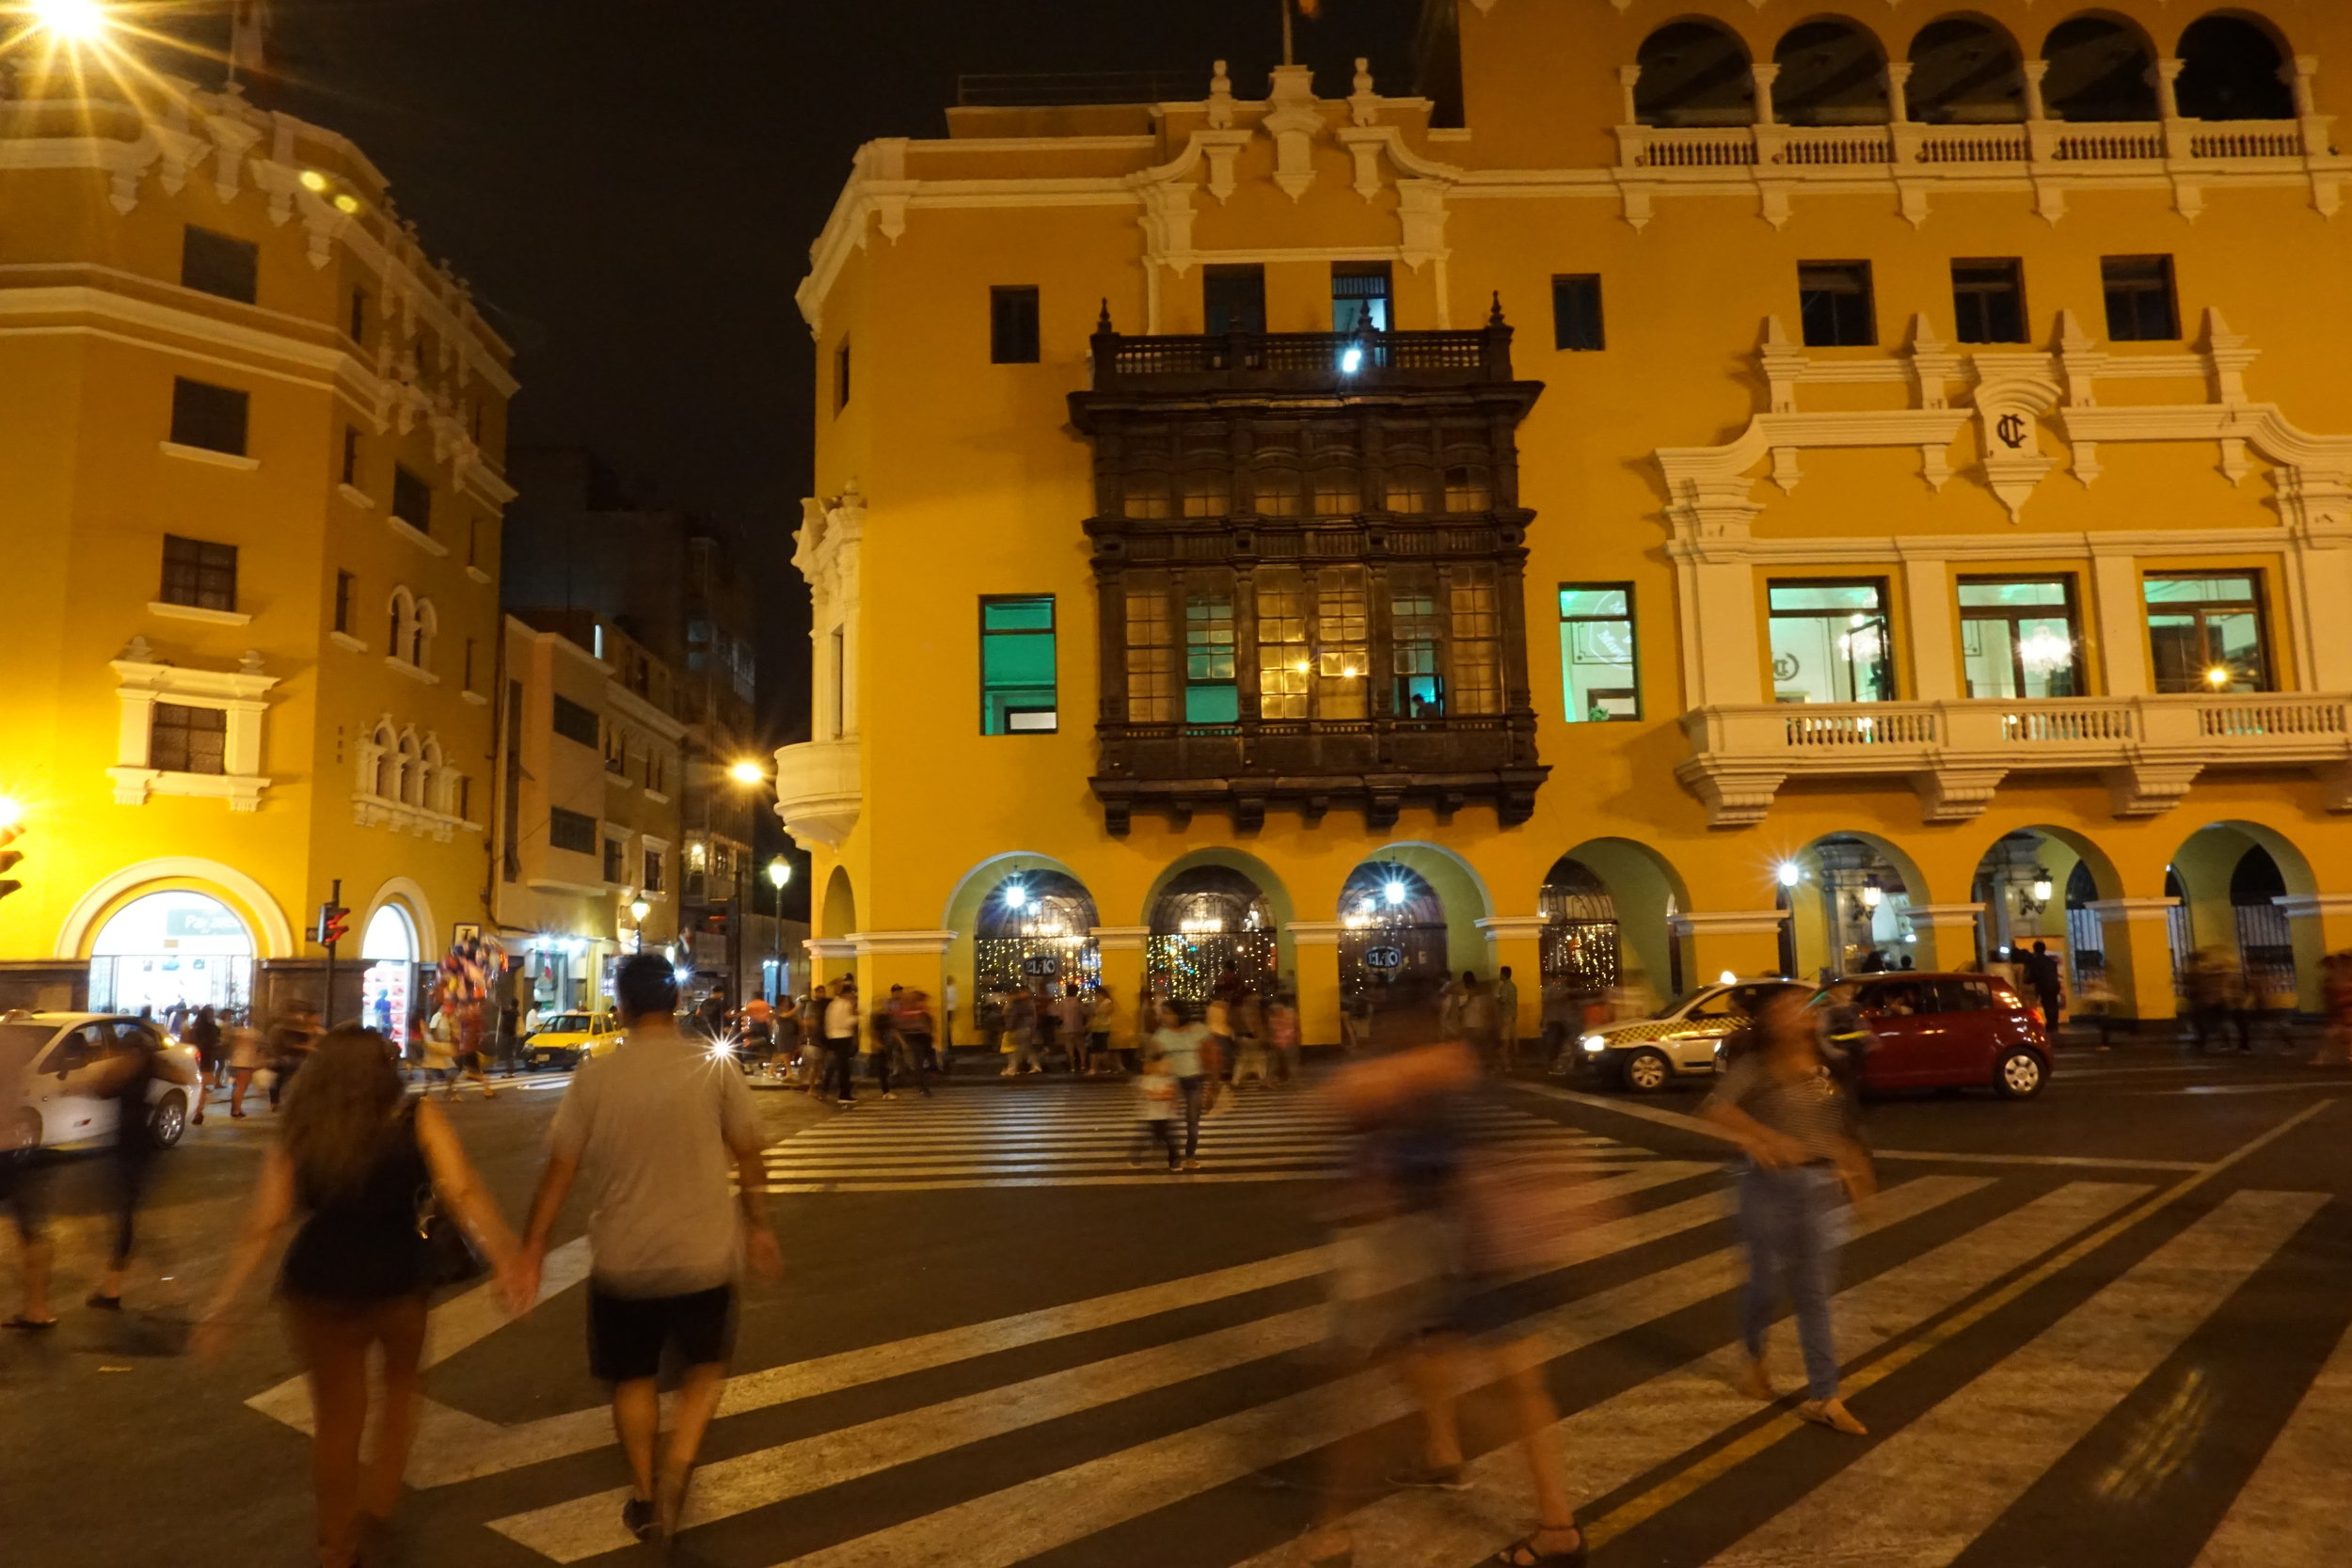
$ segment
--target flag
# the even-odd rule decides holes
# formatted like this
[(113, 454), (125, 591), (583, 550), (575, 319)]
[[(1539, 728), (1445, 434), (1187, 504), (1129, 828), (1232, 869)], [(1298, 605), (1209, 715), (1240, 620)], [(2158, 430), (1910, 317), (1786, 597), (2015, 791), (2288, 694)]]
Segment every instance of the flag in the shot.
[(229, 75), (231, 82), (262, 75), (267, 71), (267, 37), (271, 20), (268, 0), (235, 0), (230, 25), (229, 55)]

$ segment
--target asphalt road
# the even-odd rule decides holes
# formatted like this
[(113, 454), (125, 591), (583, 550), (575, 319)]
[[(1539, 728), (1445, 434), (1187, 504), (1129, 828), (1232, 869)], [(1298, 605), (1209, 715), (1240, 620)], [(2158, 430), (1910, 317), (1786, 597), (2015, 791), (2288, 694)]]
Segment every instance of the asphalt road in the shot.
[[(2022, 1106), (1960, 1094), (1879, 1101), (1868, 1112), (1884, 1191), (1856, 1213), (1840, 1276), (1839, 1350), (1867, 1441), (1819, 1431), (1726, 1386), (1740, 1264), (1724, 1212), (1724, 1147), (1689, 1122), (1695, 1088), (1640, 1101), (1535, 1078), (1499, 1089), (1486, 1120), (1498, 1143), (1618, 1192), (1578, 1266), (1514, 1287), (1506, 1300), (1547, 1366), (1572, 1481), (1603, 1568), (1778, 1568), (1782, 1564), (2335, 1568), (2352, 1558), (2334, 1467), (2352, 1446), (2352, 1084), (2279, 1053), (2205, 1060), (2139, 1045), (2064, 1055), (2049, 1093)], [(1364, 1432), (1387, 1465), (1413, 1459), (1416, 1424), (1386, 1376), (1340, 1366), (1323, 1350), (1333, 1129), (1306, 1090), (1252, 1091), (1205, 1125), (1200, 1173), (1171, 1179), (1128, 1165), (1129, 1090), (1114, 1084), (987, 1081), (839, 1113), (789, 1091), (760, 1095), (787, 1277), (746, 1291), (735, 1387), (710, 1439), (679, 1561), (732, 1568), (1122, 1564), (1141, 1568), (1283, 1562), (1312, 1505), (1319, 1459), (1335, 1440)], [(310, 1525), (299, 1380), (266, 1310), (215, 1366), (175, 1354), (188, 1309), (216, 1277), (270, 1130), (267, 1116), (199, 1128), (165, 1162), (122, 1318), (82, 1308), (103, 1243), (95, 1161), (55, 1156), (45, 1171), (59, 1218), (62, 1328), (0, 1338), (0, 1561), (40, 1568), (169, 1561), (189, 1568), (303, 1564)], [(613, 1533), (622, 1472), (583, 1361), (582, 1291), (567, 1288), (513, 1324), (466, 1296), (438, 1308), (430, 1414), (400, 1528), (398, 1561), (465, 1568), (660, 1560)], [(1469, 1568), (1530, 1525), (1524, 1474), (1493, 1396), (1465, 1402), (1470, 1492), (1352, 1492), (1359, 1563)], [(561, 1078), (456, 1106), (460, 1132), (511, 1216), (523, 1212)], [(1772, 1340), (1781, 1387), (1799, 1383), (1792, 1333)], [(0, 1299), (13, 1307), (13, 1240), (0, 1228)]]

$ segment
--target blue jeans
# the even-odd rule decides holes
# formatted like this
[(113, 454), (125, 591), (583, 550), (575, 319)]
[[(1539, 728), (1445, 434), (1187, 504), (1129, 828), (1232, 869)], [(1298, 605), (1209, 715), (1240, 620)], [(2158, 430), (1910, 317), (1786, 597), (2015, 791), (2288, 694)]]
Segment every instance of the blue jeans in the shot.
[(1184, 1159), (1197, 1158), (1200, 1119), (1202, 1115), (1205, 1074), (1177, 1078), (1183, 1102), (1185, 1124)]
[(1838, 1392), (1838, 1363), (1833, 1344), (1830, 1307), (1845, 1196), (1838, 1175), (1826, 1164), (1768, 1171), (1750, 1164), (1743, 1167), (1740, 1187), (1741, 1232), (1749, 1254), (1750, 1275), (1741, 1301), (1741, 1335), (1750, 1356), (1761, 1355), (1767, 1330), (1785, 1295), (1793, 1306), (1811, 1400), (1832, 1400)]

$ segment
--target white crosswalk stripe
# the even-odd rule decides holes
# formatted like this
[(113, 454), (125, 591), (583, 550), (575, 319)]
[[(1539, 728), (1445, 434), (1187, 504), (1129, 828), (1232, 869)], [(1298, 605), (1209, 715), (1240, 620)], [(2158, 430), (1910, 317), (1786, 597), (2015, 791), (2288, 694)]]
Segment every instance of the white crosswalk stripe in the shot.
[[(1304, 1091), (1251, 1091), (1229, 1096), (1201, 1122), (1200, 1170), (1169, 1175), (1160, 1147), (1144, 1141), (1134, 1099), (1120, 1086), (1091, 1085), (978, 1093), (927, 1101), (859, 1101), (856, 1108), (772, 1146), (764, 1156), (772, 1194), (1208, 1182), (1323, 1180), (1347, 1149), (1346, 1129), (1328, 1106)], [(1473, 1111), (1470, 1121), (1481, 1136), (1524, 1159), (1574, 1170), (1617, 1171), (1660, 1161), (1649, 1151), (1572, 1129), (1507, 1105), (1494, 1104)]]
[[(1608, 1368), (1602, 1391), (1568, 1402), (1549, 1438), (1608, 1541), (1737, 1465), (1765, 1504), (1662, 1568), (1944, 1568), (2071, 1458), (2082, 1472), (2087, 1441), (2200, 1332), (2280, 1331), (2278, 1309), (2246, 1289), (2281, 1262), (2328, 1195), (2261, 1190), (2207, 1193), (2171, 1175), (1969, 1167), (1909, 1174), (1853, 1212), (1845, 1286), (1833, 1301), (1837, 1352), (1854, 1386), (1932, 1389), (1828, 1473), (1797, 1461), (1834, 1438), (1736, 1390), (1728, 1309), (1746, 1272), (1719, 1164), (1665, 1158), (1490, 1106), (1486, 1130), (1588, 1180), (1577, 1190), (1600, 1206), (1556, 1274), (1508, 1295), (1517, 1364)], [(1109, 1532), (1413, 1416), (1413, 1396), (1390, 1369), (1304, 1361), (1331, 1332), (1326, 1275), (1347, 1249), (1319, 1246), (741, 1375), (730, 1385), (684, 1521), (686, 1547), (724, 1544), (709, 1560), (780, 1568), (1003, 1568), (1048, 1554), (1116, 1561)], [(2210, 1568), (2294, 1568), (2352, 1560), (2332, 1477), (2352, 1430), (2352, 1334), (2321, 1304), (2298, 1362), (2310, 1386), (2265, 1398), (2279, 1431), (2220, 1437), (2175, 1423), (2139, 1484), (2199, 1469), (2188, 1449), (2208, 1438), (2266, 1456), (2237, 1493), (2205, 1511), (2219, 1526), (2167, 1560)], [(838, 1120), (780, 1145), (778, 1189), (898, 1190), (938, 1165), (989, 1185), (1085, 1183), (1123, 1133), (1118, 1110), (1077, 1097)], [(1383, 1489), (1345, 1515), (1359, 1563), (1469, 1568), (1527, 1530), (1535, 1504), (1522, 1450), (1505, 1443), (1469, 1456), (1465, 1495)], [(506, 1509), (486, 1526), (536, 1560), (570, 1564), (628, 1549), (615, 1484), (580, 1492), (579, 1466), (501, 1481)], [(601, 1410), (477, 1429), (463, 1449), (410, 1478), (425, 1487), (481, 1480), (612, 1447)], [(1325, 1160), (1340, 1146), (1311, 1101), (1272, 1100), (1227, 1117), (1225, 1156), (1241, 1180), (1286, 1177), (1285, 1159)], [(1308, 1497), (1284, 1490), (1287, 1525), (1200, 1562), (1288, 1568)], [(732, 1420), (870, 1389), (837, 1420), (812, 1402), (757, 1447), (723, 1439)], [(887, 1476), (887, 1486), (835, 1527), (820, 1495)], [(961, 1485), (959, 1454), (987, 1446), (986, 1491)], [(1784, 1381), (1796, 1370), (1785, 1322), (1773, 1331)]]

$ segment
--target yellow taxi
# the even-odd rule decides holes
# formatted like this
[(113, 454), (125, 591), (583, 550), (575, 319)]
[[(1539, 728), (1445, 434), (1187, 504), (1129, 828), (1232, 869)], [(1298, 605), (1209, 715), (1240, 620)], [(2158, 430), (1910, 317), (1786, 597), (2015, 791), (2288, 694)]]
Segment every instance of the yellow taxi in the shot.
[(624, 1035), (617, 1021), (609, 1016), (574, 1011), (547, 1015), (520, 1044), (526, 1064), (532, 1068), (575, 1068), (582, 1062), (612, 1052), (620, 1043)]

